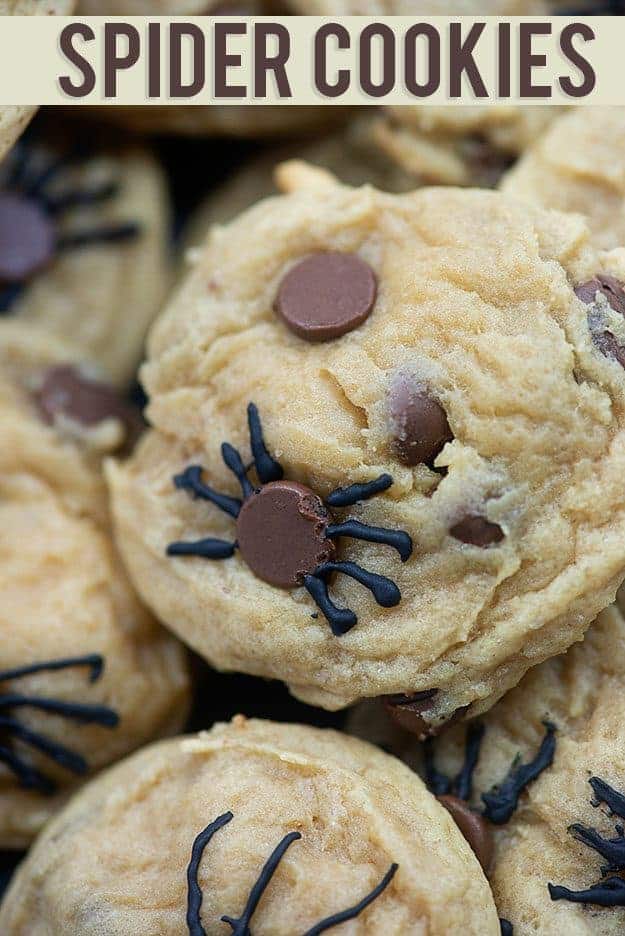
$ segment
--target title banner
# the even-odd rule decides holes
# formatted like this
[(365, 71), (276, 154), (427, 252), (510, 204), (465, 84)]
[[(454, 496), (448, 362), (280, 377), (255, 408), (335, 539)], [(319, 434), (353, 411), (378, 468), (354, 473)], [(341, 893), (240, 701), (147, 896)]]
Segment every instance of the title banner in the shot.
[(90, 17), (86, 18), (1, 16), (0, 21), (0, 104), (148, 105), (152, 104), (341, 105), (430, 103), (443, 104), (534, 103), (625, 104), (623, 53), (625, 46), (625, 17), (567, 17), (430, 17), (339, 17), (335, 20), (321, 17)]

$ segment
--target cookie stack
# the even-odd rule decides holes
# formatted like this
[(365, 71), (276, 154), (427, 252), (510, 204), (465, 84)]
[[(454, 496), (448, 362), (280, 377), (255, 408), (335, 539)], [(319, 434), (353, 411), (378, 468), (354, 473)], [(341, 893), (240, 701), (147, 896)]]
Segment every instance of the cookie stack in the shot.
[[(0, 906), (1, 936), (297, 936), (317, 934), (608, 934), (625, 928), (625, 732), (620, 713), (625, 691), (625, 384), (625, 108), (450, 107), (335, 114), (331, 128), (322, 109), (270, 108), (259, 126), (259, 108), (155, 108), (56, 118), (0, 107), (0, 583), (0, 847), (8, 885)], [(84, 14), (154, 13), (154, 4), (83, 1)], [(343, 4), (342, 13), (415, 12), (389, 1)], [(280, 13), (337, 13), (323, 3), (292, 1)], [(159, 4), (159, 14), (211, 12), (190, 1)], [(41, 13), (38, 3), (0, 3), (0, 13)], [(519, 4), (493, 4), (501, 14), (535, 11)], [(213, 137), (247, 137), (248, 144), (223, 141), (221, 164)], [(69, 4), (45, 4), (49, 13), (71, 13)], [(236, 13), (277, 11), (259, 3)], [(317, 139), (296, 137), (306, 123)]]

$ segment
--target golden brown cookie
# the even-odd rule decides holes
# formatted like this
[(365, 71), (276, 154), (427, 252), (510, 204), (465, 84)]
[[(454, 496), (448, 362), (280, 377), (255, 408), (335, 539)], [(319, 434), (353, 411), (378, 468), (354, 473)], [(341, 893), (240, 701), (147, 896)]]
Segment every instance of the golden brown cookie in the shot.
[(170, 281), (168, 196), (161, 167), (146, 149), (129, 146), (105, 151), (78, 145), (75, 150), (30, 140), (21, 142), (0, 166), (0, 314), (43, 326), (51, 333), (74, 343), (86, 357), (98, 363), (111, 380), (122, 386), (132, 380), (143, 351), (144, 334), (159, 308)]
[(588, 108), (581, 107), (558, 118), (502, 180), (501, 187), (506, 193), (540, 207), (584, 214), (598, 247), (608, 248), (625, 247), (625, 107), (594, 107)]
[(434, 936), (456, 933), (497, 936), (499, 927), (490, 891), (478, 863), (449, 816), (406, 766), (369, 745), (328, 730), (237, 718), (228, 725), (217, 725), (209, 732), (152, 745), (89, 785), (42, 835), (17, 874), (0, 910), (0, 929), (12, 936), (85, 936), (101, 932), (110, 936), (223, 934), (225, 920), (236, 934), (252, 931), (259, 936), (311, 935), (335, 929), (364, 936), (428, 933)]
[(181, 729), (188, 709), (189, 683), (185, 651), (156, 622), (136, 598), (114, 548), (109, 527), (106, 494), (99, 467), (102, 450), (117, 449), (136, 417), (110, 387), (98, 382), (80, 364), (77, 352), (26, 326), (4, 321), (0, 326), (0, 582), (3, 598), (0, 613), (0, 847), (24, 847), (87, 776), (150, 740)]
[[(404, 196), (339, 186), (315, 172), (310, 186), (264, 201), (228, 225), (213, 229), (191, 272), (152, 331), (144, 377), (152, 429), (126, 464), (111, 465), (109, 473), (119, 542), (134, 583), (161, 618), (215, 666), (282, 679), (304, 701), (336, 710), (366, 696), (414, 695), (427, 732), (462, 713), (486, 710), (533, 665), (569, 646), (613, 597), (625, 571), (625, 510), (621, 497), (625, 436), (625, 375), (616, 353), (602, 340), (605, 330), (625, 345), (625, 324), (606, 298), (587, 303), (574, 292), (599, 274), (625, 278), (622, 255), (597, 255), (581, 218), (534, 210), (494, 192), (426, 188)], [(307, 182), (304, 167), (295, 165), (299, 185)]]

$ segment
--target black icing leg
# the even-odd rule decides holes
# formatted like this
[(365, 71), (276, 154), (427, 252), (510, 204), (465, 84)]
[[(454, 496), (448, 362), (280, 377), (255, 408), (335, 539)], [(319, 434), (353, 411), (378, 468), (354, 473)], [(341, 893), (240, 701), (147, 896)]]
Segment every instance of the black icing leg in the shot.
[(387, 888), (394, 876), (398, 868), (397, 864), (393, 863), (378, 885), (366, 896), (358, 903), (350, 908), (326, 918), (308, 930), (303, 936), (316, 936), (344, 922), (355, 918), (374, 901)]
[(241, 487), (244, 499), (248, 498), (254, 492), (254, 488), (247, 476), (247, 470), (243, 463), (239, 452), (232, 446), (228, 443), (223, 443), (221, 447), (222, 458), (225, 464), (238, 480)]
[(548, 884), (549, 893), (552, 901), (564, 900), (575, 903), (583, 903), (606, 907), (620, 907), (625, 906), (625, 880), (619, 877), (611, 877), (602, 882), (592, 886), (586, 890), (574, 891), (562, 886)]
[(79, 190), (72, 190), (55, 196), (41, 195), (50, 214), (55, 216), (73, 208), (97, 204), (108, 200), (116, 195), (120, 186), (115, 182), (109, 181), (91, 189)]
[(612, 813), (624, 819), (625, 819), (625, 796), (617, 791), (604, 781), (597, 777), (591, 777), (589, 781), (595, 795), (596, 801), (594, 805), (598, 805), (602, 802), (606, 804)]
[(625, 838), (622, 827), (617, 826), (617, 836), (613, 839), (607, 839), (603, 837), (595, 830), (579, 823), (569, 826), (569, 831), (575, 839), (595, 851), (609, 863), (605, 871), (613, 871), (625, 868)]
[(452, 781), (444, 774), (436, 769), (434, 756), (435, 748), (435, 738), (428, 738), (423, 745), (425, 776), (426, 784), (429, 790), (436, 796), (446, 795), (450, 793), (452, 788)]
[(306, 575), (303, 580), (303, 584), (327, 620), (334, 636), (342, 636), (357, 624), (357, 617), (351, 609), (340, 608), (333, 603), (329, 597), (327, 584), (324, 580), (313, 575)]
[(353, 519), (350, 519), (344, 522), (336, 524), (329, 524), (326, 530), (326, 535), (330, 538), (344, 536), (375, 543), (380, 543), (394, 548), (399, 554), (404, 563), (412, 553), (413, 545), (411, 537), (405, 531), (387, 529), (368, 525)]
[(37, 769), (28, 765), (11, 750), (5, 746), (0, 746), (0, 763), (3, 763), (14, 775), (23, 789), (34, 790), (45, 795), (51, 795), (55, 790), (57, 785)]
[(90, 682), (94, 682), (101, 676), (104, 665), (103, 657), (97, 654), (35, 663), (26, 666), (0, 672), (0, 682), (7, 681), (46, 671), (58, 671), (79, 666), (88, 666), (90, 670), (89, 678)]
[(496, 825), (503, 824), (508, 821), (516, 809), (520, 795), (530, 783), (552, 764), (556, 746), (555, 731), (555, 726), (550, 723), (545, 722), (546, 733), (535, 758), (527, 764), (519, 764), (515, 761), (503, 782), (493, 787), (491, 791), (481, 795), (485, 806), (483, 815)]
[(212, 538), (206, 538), (196, 541), (180, 541), (171, 543), (167, 546), (166, 553), (169, 556), (193, 556), (211, 560), (219, 560), (230, 558), (234, 553), (236, 548), (236, 544), (223, 540)]
[(318, 578), (324, 578), (332, 573), (340, 573), (352, 578), (360, 583), (370, 591), (379, 605), (383, 607), (395, 607), (401, 599), (401, 594), (396, 584), (387, 577), (368, 571), (353, 562), (327, 562), (316, 568), (313, 575)]
[(281, 465), (269, 453), (265, 445), (261, 423), (257, 407), (250, 402), (247, 409), (248, 423), (251, 449), (259, 480), (264, 484), (282, 479), (284, 473)]
[(191, 859), (187, 871), (188, 893), (186, 921), (190, 936), (206, 936), (206, 932), (201, 923), (200, 913), (203, 897), (198, 881), (198, 871), (205, 849), (215, 833), (234, 818), (232, 812), (226, 812), (211, 823), (197, 836), (193, 844)]
[(326, 504), (331, 507), (340, 508), (352, 506), (363, 500), (369, 499), (386, 490), (392, 486), (393, 480), (392, 476), (388, 474), (382, 474), (376, 479), (370, 482), (362, 483), (356, 483), (343, 488), (339, 488), (332, 492), (326, 499)]
[(15, 708), (31, 708), (59, 715), (83, 724), (97, 724), (107, 727), (115, 727), (119, 722), (119, 716), (115, 711), (104, 706), (64, 702), (59, 700), (18, 694), (0, 694), (0, 711)]
[(10, 736), (39, 751), (67, 770), (79, 775), (85, 774), (88, 768), (86, 760), (81, 756), (65, 746), (50, 740), (38, 733), (32, 731), (14, 718), (0, 716), (0, 733), (5, 732)]
[(69, 249), (103, 243), (117, 243), (136, 238), (140, 232), (140, 226), (133, 222), (128, 222), (115, 225), (111, 225), (65, 234), (57, 239), (57, 249), (61, 251)]
[(456, 796), (466, 802), (471, 798), (472, 790), (473, 775), (479, 759), (481, 746), (485, 731), (484, 725), (480, 723), (470, 723), (467, 731), (464, 762), (461, 770), (453, 782), (453, 791)]
[(176, 488), (185, 491), (194, 497), (211, 502), (223, 512), (234, 518), (238, 517), (242, 504), (240, 499), (221, 494), (202, 482), (202, 467), (198, 465), (191, 465), (180, 474), (174, 476), (173, 481)]
[(291, 832), (286, 835), (276, 847), (264, 865), (258, 878), (250, 893), (242, 915), (238, 919), (223, 915), (220, 919), (232, 927), (232, 936), (249, 936), (249, 926), (251, 919), (262, 896), (270, 882), (282, 858), (289, 847), (295, 841), (301, 839), (301, 834), (297, 832)]

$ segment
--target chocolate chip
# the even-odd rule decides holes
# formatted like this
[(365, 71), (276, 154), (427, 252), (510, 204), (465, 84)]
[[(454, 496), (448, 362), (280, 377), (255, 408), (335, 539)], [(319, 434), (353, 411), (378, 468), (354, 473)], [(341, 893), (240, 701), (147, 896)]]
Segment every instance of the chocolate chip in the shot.
[(421, 741), (435, 734), (435, 728), (423, 719), (422, 713), (427, 710), (432, 699), (438, 691), (436, 688), (415, 693), (411, 695), (400, 694), (390, 695), (383, 698), (383, 702), (387, 712), (393, 721), (405, 730), (416, 736)]
[(54, 255), (56, 238), (53, 223), (36, 202), (31, 199), (12, 193), (0, 193), (0, 282), (9, 283), (23, 282), (49, 263)]
[(45, 374), (41, 385), (36, 394), (36, 400), (44, 420), (51, 424), (57, 416), (61, 415), (85, 427), (92, 427), (108, 419), (114, 419), (122, 422), (126, 430), (127, 441), (133, 440), (140, 434), (142, 422), (139, 412), (119, 394), (117, 390), (105, 383), (88, 378), (72, 365), (59, 365), (48, 370)]
[(623, 283), (616, 278), (606, 274), (598, 274), (596, 277), (575, 287), (575, 292), (578, 298), (587, 305), (595, 304), (597, 292), (601, 293), (607, 300), (612, 309), (625, 317), (625, 289)]
[(453, 795), (444, 794), (437, 797), (439, 801), (450, 813), (462, 834), (474, 852), (484, 871), (487, 872), (491, 864), (494, 851), (494, 840), (491, 826), (480, 814), (471, 809), (466, 802)]
[(336, 551), (333, 542), (326, 537), (329, 515), (321, 499), (305, 486), (295, 482), (282, 480), (268, 483), (244, 502), (237, 520), (237, 540), (241, 555), (255, 575), (272, 585), (282, 588), (291, 588), (300, 585), (304, 575), (312, 573), (321, 563), (329, 561)]
[(407, 465), (413, 466), (422, 463), (431, 466), (445, 444), (454, 438), (450, 428), (445, 411), (438, 401), (427, 391), (417, 385), (411, 378), (404, 375), (398, 375), (392, 383), (389, 400), (390, 417), (393, 435), (392, 446), (395, 453), (400, 460)]
[(376, 277), (371, 268), (355, 254), (335, 253), (316, 253), (301, 261), (288, 272), (281, 283), (274, 308), (292, 331), (300, 337), (312, 342), (335, 339), (355, 329), (365, 321), (374, 306), (377, 290)]
[(504, 532), (498, 524), (488, 521), (485, 517), (473, 514), (467, 514), (450, 528), (450, 535), (464, 543), (484, 548), (499, 542), (504, 538)]

